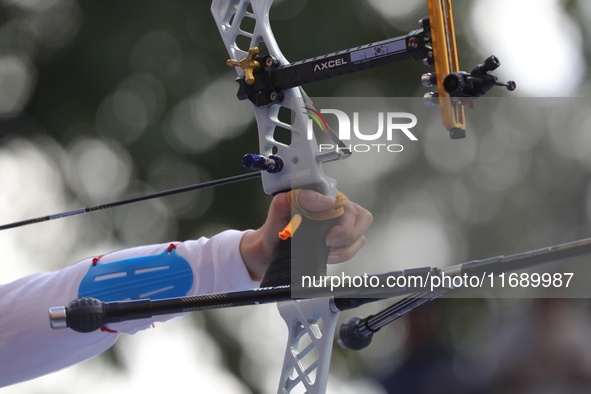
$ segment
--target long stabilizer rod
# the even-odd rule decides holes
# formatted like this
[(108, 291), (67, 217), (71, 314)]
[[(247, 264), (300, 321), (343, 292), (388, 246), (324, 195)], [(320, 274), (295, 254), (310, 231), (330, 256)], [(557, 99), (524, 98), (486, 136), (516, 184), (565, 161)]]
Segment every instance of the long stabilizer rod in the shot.
[[(376, 275), (379, 285), (375, 287), (347, 287), (343, 282), (331, 289), (331, 282), (310, 290), (310, 294), (316, 297), (335, 297), (332, 304), (339, 311), (355, 308), (366, 303), (382, 299), (408, 295), (420, 293), (426, 299), (438, 298), (442, 293), (453, 289), (442, 287), (442, 276), (462, 277), (466, 276), (496, 275), (548, 263), (581, 256), (591, 253), (591, 238), (544, 248), (505, 257), (501, 256), (483, 260), (477, 260), (441, 269), (427, 267)], [(98, 329), (105, 324), (160, 315), (265, 303), (279, 302), (292, 300), (291, 286), (280, 286), (255, 289), (237, 292), (201, 295), (157, 300), (147, 299), (106, 303), (92, 298), (82, 298), (74, 300), (67, 306), (54, 307), (50, 309), (50, 319), (52, 328), (56, 329), (68, 327), (80, 332), (89, 332)], [(377, 329), (403, 315), (423, 303), (416, 301), (390, 311), (370, 320), (376, 323), (373, 328)], [(399, 283), (402, 277), (406, 286), (391, 286), (392, 283)]]
[[(585, 239), (564, 244), (544, 248), (505, 257), (501, 256), (483, 260), (478, 260), (448, 267), (441, 270), (441, 274), (450, 277), (478, 276), (485, 275), (491, 277), (507, 272), (520, 270), (548, 263), (581, 256), (591, 253), (591, 239)], [(413, 295), (402, 300), (376, 314), (365, 318), (355, 317), (350, 318), (341, 325), (338, 336), (338, 342), (342, 347), (354, 350), (359, 350), (369, 346), (373, 338), (373, 334), (386, 325), (409, 313), (420, 306), (428, 302), (444, 296), (447, 292), (454, 289), (441, 289), (434, 291), (433, 287), (428, 291)]]

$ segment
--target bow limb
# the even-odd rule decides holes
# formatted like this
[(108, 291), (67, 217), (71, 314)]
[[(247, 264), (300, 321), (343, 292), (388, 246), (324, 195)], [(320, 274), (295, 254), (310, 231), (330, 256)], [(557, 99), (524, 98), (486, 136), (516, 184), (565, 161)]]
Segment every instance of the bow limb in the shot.
[[(273, 97), (271, 105), (259, 106), (252, 104), (258, 127), (260, 155), (282, 158), (284, 168), (279, 172), (262, 171), (264, 193), (273, 194), (298, 188), (311, 188), (328, 195), (336, 196), (336, 182), (324, 174), (322, 166), (316, 158), (318, 145), (313, 135), (307, 136), (308, 119), (303, 108), (311, 106), (302, 89), (298, 87), (282, 91), (282, 100)], [(288, 339), (278, 392), (282, 394), (289, 393), (294, 389), (311, 394), (325, 393), (338, 312), (331, 311), (328, 298), (287, 302), (277, 305), (288, 328)], [(213, 0), (211, 10), (229, 55), (233, 59), (244, 59), (256, 51), (250, 50), (263, 43), (274, 60), (279, 65), (290, 64), (281, 52), (270, 28), (269, 13), (273, 0), (264, 0), (253, 2), (249, 0)], [(323, 251), (312, 252), (316, 267), (311, 268), (324, 273), (328, 249), (323, 242), (329, 227), (324, 228), (311, 236)], [(292, 141), (288, 144), (278, 141), (274, 134), (280, 129), (288, 130)], [(282, 265), (281, 257), (271, 263), (271, 270), (275, 266), (284, 271), (291, 266), (291, 257), (288, 265)], [(278, 255), (285, 254), (291, 255), (291, 243), (283, 243)], [(280, 110), (291, 113), (291, 123), (279, 118)], [(251, 40), (247, 49), (237, 44), (246, 38)], [(239, 77), (250, 76), (250, 72), (237, 68)], [(252, 26), (253, 21), (254, 25), (251, 31), (246, 31), (243, 26)], [(266, 277), (262, 284), (269, 283)], [(300, 256), (299, 261), (308, 260)], [(253, 67), (260, 67), (252, 61)]]

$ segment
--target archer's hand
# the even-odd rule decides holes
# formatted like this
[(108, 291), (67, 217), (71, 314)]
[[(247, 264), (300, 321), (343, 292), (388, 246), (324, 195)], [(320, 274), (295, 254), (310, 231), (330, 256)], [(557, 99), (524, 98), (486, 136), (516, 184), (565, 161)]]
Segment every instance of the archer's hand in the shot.
[[(269, 210), (266, 222), (260, 229), (248, 232), (244, 235), (240, 244), (240, 252), (252, 279), (258, 281), (262, 279), (281, 241), (277, 235), (287, 224), (291, 218), (291, 208), (287, 200), (287, 193), (281, 193), (274, 197)], [(330, 247), (328, 258), (329, 264), (341, 263), (350, 259), (365, 245), (365, 233), (373, 221), (372, 213), (355, 203), (348, 201), (344, 206), (344, 212), (336, 225), (331, 228), (325, 239), (326, 245)], [(310, 190), (305, 190), (300, 193), (299, 200), (302, 207), (308, 210), (320, 212), (331, 208), (335, 204), (335, 199)]]

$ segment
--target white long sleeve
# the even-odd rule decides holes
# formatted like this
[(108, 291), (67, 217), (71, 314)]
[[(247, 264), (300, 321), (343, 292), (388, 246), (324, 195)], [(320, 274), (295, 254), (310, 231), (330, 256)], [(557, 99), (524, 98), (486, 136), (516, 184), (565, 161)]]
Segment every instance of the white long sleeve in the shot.
[[(78, 296), (80, 282), (92, 265), (92, 257), (57, 272), (34, 274), (0, 286), (0, 387), (31, 379), (64, 368), (100, 354), (113, 345), (121, 333), (131, 334), (149, 327), (154, 321), (163, 321), (175, 316), (167, 316), (150, 319), (136, 320), (108, 325), (118, 333), (98, 331), (82, 334), (69, 329), (51, 330), (47, 311), (50, 307), (66, 305)], [(259, 283), (251, 280), (239, 252), (239, 243), (244, 233), (231, 230), (219, 234), (209, 239), (203, 238), (178, 244), (176, 248), (177, 254), (187, 260), (193, 273), (193, 285), (188, 294), (192, 295), (241, 290), (258, 287)], [(119, 251), (103, 256), (100, 261), (106, 263), (162, 253), (170, 244), (138, 247)]]

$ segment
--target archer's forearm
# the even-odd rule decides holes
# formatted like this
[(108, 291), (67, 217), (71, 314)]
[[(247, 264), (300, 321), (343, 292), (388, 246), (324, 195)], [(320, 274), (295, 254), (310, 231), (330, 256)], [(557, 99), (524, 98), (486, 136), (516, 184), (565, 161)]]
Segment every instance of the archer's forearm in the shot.
[[(120, 333), (134, 333), (149, 327), (153, 322), (167, 320), (175, 316), (160, 316), (156, 319), (145, 319), (109, 325), (108, 330), (82, 334), (69, 330), (51, 330), (47, 310), (55, 305), (66, 305), (81, 294), (81, 283), (98, 264), (93, 265), (93, 258), (89, 258), (57, 272), (34, 274), (0, 286), (0, 381), (0, 387), (35, 378), (80, 362), (104, 352), (115, 343)], [(176, 244), (176, 251), (181, 258), (187, 261), (191, 269), (192, 285), (185, 295), (241, 290), (259, 286), (252, 281), (240, 257), (239, 246), (243, 233), (235, 231), (227, 231), (210, 238)], [(157, 255), (166, 251), (170, 244), (161, 244), (122, 250), (103, 256), (99, 264), (111, 264), (143, 256)], [(92, 289), (87, 287), (88, 296), (93, 296)], [(160, 298), (155, 294), (152, 299)]]

